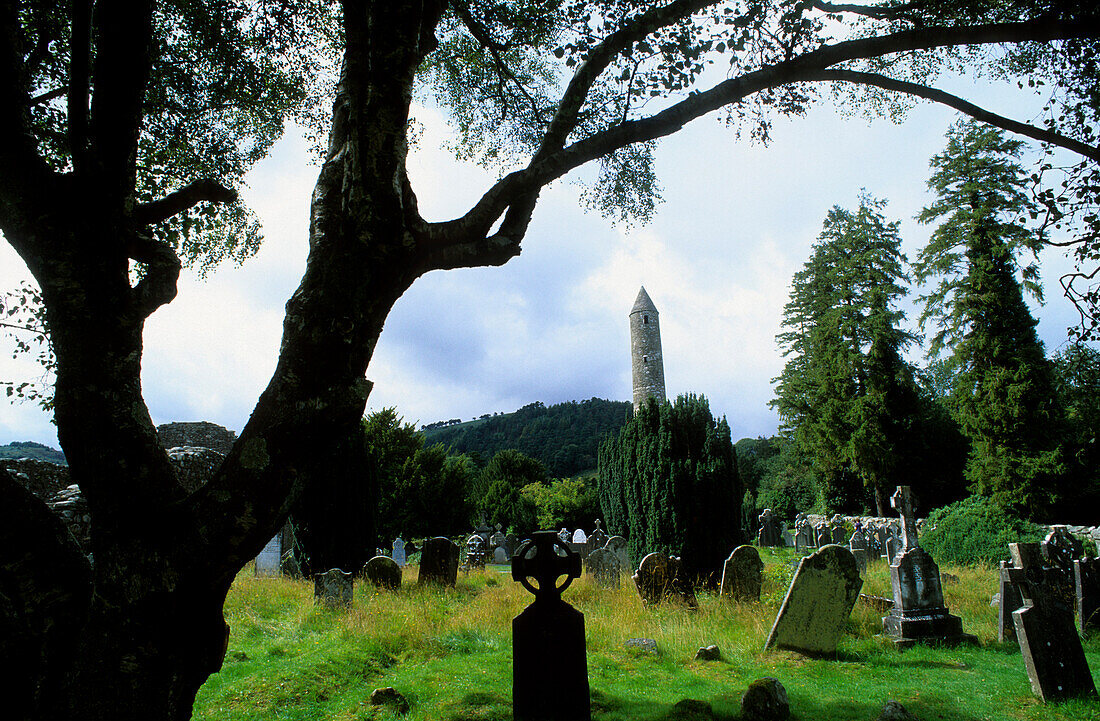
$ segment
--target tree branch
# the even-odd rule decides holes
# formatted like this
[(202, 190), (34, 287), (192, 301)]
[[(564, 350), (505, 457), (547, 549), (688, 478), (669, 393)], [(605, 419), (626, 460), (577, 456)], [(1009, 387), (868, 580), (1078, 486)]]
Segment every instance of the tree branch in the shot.
[(920, 8), (925, 4), (921, 2), (914, 2), (888, 7), (874, 6), (846, 3), (836, 4), (819, 0), (812, 0), (811, 7), (820, 11), (831, 14), (851, 13), (881, 20), (889, 20), (902, 19), (907, 20), (919, 26), (924, 24), (919, 18), (909, 13)]
[(73, 167), (80, 173), (85, 167), (88, 139), (91, 39), (92, 29), (92, 0), (73, 0), (73, 10), (71, 48), (67, 104), (69, 144), (73, 159)]
[(46, 92), (32, 98), (28, 101), (28, 105), (32, 106), (47, 102), (65, 96), (67, 92), (66, 88), (61, 87)]
[(133, 232), (128, 240), (128, 257), (145, 265), (145, 274), (132, 290), (132, 308), (141, 319), (147, 318), (158, 308), (174, 299), (178, 291), (177, 284), (182, 265), (178, 256), (170, 246), (138, 232)]
[(227, 203), (237, 200), (237, 192), (212, 179), (200, 179), (158, 200), (143, 204), (135, 208), (132, 216), (134, 220), (143, 225), (159, 223), (187, 210), (201, 202)]
[(1047, 143), (1066, 148), (1091, 159), (1100, 161), (1100, 149), (1052, 131), (1040, 128), (993, 113), (947, 92), (915, 83), (899, 80), (875, 73), (846, 70), (822, 70), (807, 80), (828, 81), (840, 81), (873, 86), (918, 97), (951, 107), (980, 121)]
[(674, 133), (690, 121), (728, 105), (737, 103), (756, 92), (792, 83), (813, 81), (827, 68), (835, 64), (890, 54), (950, 46), (1097, 37), (1097, 31), (1075, 22), (1045, 19), (1020, 23), (1000, 23), (975, 26), (918, 28), (885, 35), (839, 42), (722, 82), (707, 90), (696, 93), (650, 117), (624, 122), (583, 139), (552, 153), (544, 153), (540, 161), (533, 161), (527, 168), (507, 175), (490, 188), (463, 218), (433, 225), (432, 231), (437, 243), (463, 244), (472, 242), (471, 234), (485, 234), (497, 218), (506, 211), (513, 212), (521, 194), (531, 192), (584, 164), (633, 143), (650, 141)]

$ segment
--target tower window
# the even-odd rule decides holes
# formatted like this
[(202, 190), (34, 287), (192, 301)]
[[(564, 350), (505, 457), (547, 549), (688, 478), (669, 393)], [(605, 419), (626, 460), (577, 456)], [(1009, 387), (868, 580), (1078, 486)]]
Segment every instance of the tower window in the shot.
[(649, 321), (648, 316), (647, 314), (643, 314), (643, 324), (648, 324)]
[(647, 363), (648, 361), (648, 356), (643, 356), (643, 363)]

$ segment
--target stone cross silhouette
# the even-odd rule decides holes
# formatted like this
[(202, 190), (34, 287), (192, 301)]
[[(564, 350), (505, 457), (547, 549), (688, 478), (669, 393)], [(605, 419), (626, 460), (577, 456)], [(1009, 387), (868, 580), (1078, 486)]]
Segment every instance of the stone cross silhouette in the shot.
[(909, 486), (898, 486), (895, 493), (891, 498), (891, 505), (900, 513), (904, 550), (909, 550), (918, 547), (918, 537), (914, 514), (912, 508), (912, 500)]
[[(534, 595), (536, 602), (549, 601), (559, 601), (562, 593), (575, 578), (579, 578), (582, 572), (581, 557), (566, 545), (554, 531), (542, 531), (532, 534), (531, 538), (522, 542), (512, 559), (512, 579), (519, 582)], [(564, 583), (557, 585), (557, 581), (562, 576), (566, 577)], [(530, 584), (529, 578), (535, 579), (537, 586)], [(557, 552), (558, 546), (564, 551), (564, 556)]]

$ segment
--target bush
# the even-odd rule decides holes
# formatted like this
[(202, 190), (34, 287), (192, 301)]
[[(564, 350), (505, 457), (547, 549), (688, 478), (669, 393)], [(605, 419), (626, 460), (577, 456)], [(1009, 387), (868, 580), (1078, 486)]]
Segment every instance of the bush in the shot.
[(930, 514), (925, 523), (925, 530), (920, 539), (920, 544), (938, 563), (973, 564), (994, 564), (1009, 558), (1008, 542), (1039, 542), (1046, 536), (1046, 528), (1010, 515), (989, 498), (980, 496), (971, 497), (937, 509)]

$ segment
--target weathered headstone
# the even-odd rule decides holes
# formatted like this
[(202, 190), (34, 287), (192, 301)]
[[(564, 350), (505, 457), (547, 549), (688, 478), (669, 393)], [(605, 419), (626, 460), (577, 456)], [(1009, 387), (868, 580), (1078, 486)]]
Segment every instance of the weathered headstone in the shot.
[(676, 598), (690, 608), (697, 608), (697, 603), (693, 590), (683, 575), (683, 569), (679, 558), (669, 556), (659, 553), (650, 553), (642, 559), (636, 572), (632, 577), (639, 594), (644, 604), (649, 605), (658, 604), (668, 598)]
[(1074, 585), (1074, 560), (1083, 557), (1083, 544), (1063, 525), (1054, 525), (1041, 545), (1041, 553), (1048, 571), (1047, 575), (1053, 580), (1057, 579), (1057, 584), (1052, 590), (1060, 594), (1064, 602), (1072, 607), (1075, 601)]
[(399, 567), (404, 567), (407, 561), (407, 559), (404, 540), (399, 536), (392, 542), (391, 553), (391, 557)]
[(831, 533), (828, 524), (822, 520), (813, 525), (814, 537), (814, 544), (818, 549), (831, 544)]
[(841, 517), (837, 515), (831, 519), (829, 524), (830, 534), (830, 543), (838, 545), (846, 545), (848, 537), (847, 530)]
[(605, 547), (592, 550), (585, 560), (585, 566), (598, 585), (605, 588), (620, 588), (620, 577), (625, 567), (621, 562), (619, 555)]
[(765, 648), (787, 649), (814, 656), (834, 656), (839, 641), (863, 583), (854, 559), (847, 548), (837, 545), (827, 545), (802, 559), (766, 641)]
[(315, 601), (319, 602), (332, 609), (347, 609), (351, 607), (353, 600), (354, 581), (352, 573), (336, 568), (314, 576), (314, 589)]
[(560, 539), (564, 542), (568, 543), (571, 539), (571, 535), (566, 527), (563, 527), (557, 534)]
[(271, 577), (280, 575), (280, 571), (282, 555), (282, 534), (281, 532), (273, 537), (264, 547), (256, 557), (255, 562), (255, 572), (257, 576), (264, 577)]
[(1020, 589), (1025, 605), (1013, 613), (1017, 636), (1033, 692), (1044, 701), (1096, 695), (1096, 689), (1074, 624), (1073, 609), (1067, 605), (1051, 575), (1044, 572), (1039, 543), (1009, 543), (1014, 566), (1003, 570)]
[(1000, 564), (1000, 573), (998, 597), (998, 641), (1002, 643), (1011, 640), (1016, 640), (1015, 628), (1012, 613), (1023, 606), (1023, 600), (1019, 589), (1010, 579), (1010, 574), (1006, 573), (1006, 569), (1011, 568), (1011, 564), (1001, 560)]
[(1087, 634), (1100, 628), (1100, 559), (1074, 559), (1074, 570), (1076, 601), (1079, 617), (1079, 628), (1083, 634)]
[[(513, 716), (516, 721), (590, 721), (591, 715), (583, 614), (561, 599), (561, 594), (581, 572), (581, 559), (552, 531), (534, 533), (531, 538), (521, 543), (513, 559), (512, 577), (535, 595), (535, 600), (513, 620)], [(565, 576), (564, 582), (558, 586), (558, 579)]]
[(588, 537), (588, 544), (591, 549), (603, 548), (606, 544), (608, 537), (607, 533), (600, 527), (602, 523), (600, 519), (596, 519), (594, 523), (595, 527), (593, 531)]
[(949, 613), (943, 597), (939, 568), (930, 555), (919, 547), (909, 486), (899, 486), (890, 501), (901, 516), (901, 538), (905, 547), (890, 565), (891, 582), (895, 607), (882, 620), (885, 635), (893, 637), (896, 647), (905, 648), (918, 643), (930, 643), (955, 646), (960, 643), (978, 643), (975, 636), (963, 633), (961, 619)]
[(763, 563), (756, 548), (750, 545), (743, 545), (734, 549), (724, 563), (720, 587), (720, 595), (735, 601), (759, 601), (762, 582)]
[(519, 540), (514, 533), (510, 533), (505, 536), (504, 548), (509, 558), (514, 554), (519, 544)]
[(501, 565), (509, 563), (509, 557), (503, 546), (497, 546), (494, 550), (493, 564)]
[(393, 590), (400, 588), (401, 584), (402, 570), (395, 560), (387, 556), (379, 555), (368, 560), (364, 567), (364, 575), (375, 587)]
[(478, 568), (484, 568), (486, 561), (485, 542), (483, 538), (480, 534), (475, 533), (468, 537), (465, 544), (466, 559), (465, 564), (469, 569)]
[(503, 548), (506, 543), (507, 537), (502, 531), (502, 524), (497, 523), (495, 532), (490, 536), (488, 544), (488, 549), (495, 553), (495, 548)]
[(624, 572), (633, 567), (629, 553), (628, 544), (625, 538), (619, 535), (615, 535), (610, 537), (603, 547), (617, 555), (620, 561), (620, 567)]
[(586, 544), (588, 539), (586, 534), (582, 528), (577, 528), (574, 532), (570, 541), (574, 544)]
[(779, 546), (781, 542), (779, 522), (771, 509), (765, 508), (758, 518), (760, 524), (757, 535), (757, 545), (763, 547), (770, 547)]
[(804, 513), (800, 513), (796, 516), (795, 527), (796, 532), (795, 537), (795, 544), (797, 548), (808, 548), (816, 545), (816, 540), (812, 526), (809, 520)]
[(425, 541), (421, 550), (421, 557), (418, 580), (418, 584), (431, 584), (454, 587), (457, 580), (457, 573), (459, 562), (459, 548), (457, 544), (444, 537), (435, 537)]
[(856, 561), (861, 575), (866, 572), (868, 560), (868, 554), (866, 541), (861, 530), (857, 529), (851, 536), (848, 542), (848, 546)]

